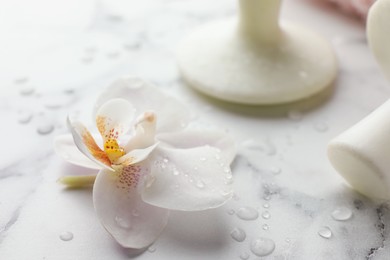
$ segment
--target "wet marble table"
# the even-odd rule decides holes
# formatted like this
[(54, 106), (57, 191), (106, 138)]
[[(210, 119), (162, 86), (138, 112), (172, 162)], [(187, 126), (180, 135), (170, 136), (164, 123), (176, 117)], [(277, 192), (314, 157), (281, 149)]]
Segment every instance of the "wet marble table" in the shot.
[[(274, 241), (276, 249), (265, 259), (388, 259), (390, 254), (389, 232), (390, 210), (387, 204), (370, 200), (354, 192), (333, 169), (327, 159), (326, 146), (329, 140), (372, 111), (390, 96), (390, 83), (385, 80), (368, 49), (363, 23), (335, 12), (332, 8), (304, 0), (286, 0), (282, 13), (283, 18), (303, 24), (321, 33), (333, 43), (340, 65), (339, 76), (332, 91), (307, 101), (280, 107), (245, 107), (218, 102), (201, 95), (187, 87), (181, 80), (175, 62), (175, 49), (179, 40), (198, 25), (217, 19), (235, 15), (236, 3), (232, 0), (207, 1), (203, 0), (79, 1), (18, 0), (0, 3), (0, 115), (1, 119), (0, 172), (0, 258), (9, 260), (122, 259), (259, 259), (250, 249), (251, 242), (261, 237)], [(83, 170), (64, 163), (53, 151), (53, 137), (68, 132), (65, 123), (66, 114), (75, 112), (92, 124), (90, 108), (98, 92), (119, 76), (128, 74), (137, 75), (155, 84), (163, 91), (180, 99), (196, 112), (198, 124), (216, 125), (229, 132), (237, 141), (239, 151), (232, 168), (235, 180), (235, 197), (221, 208), (198, 213), (173, 212), (165, 231), (149, 249), (138, 255), (119, 247), (99, 223), (94, 212), (90, 190), (67, 190), (55, 181), (62, 175)], [(253, 210), (259, 215), (251, 220), (242, 220), (239, 215), (246, 210)]]

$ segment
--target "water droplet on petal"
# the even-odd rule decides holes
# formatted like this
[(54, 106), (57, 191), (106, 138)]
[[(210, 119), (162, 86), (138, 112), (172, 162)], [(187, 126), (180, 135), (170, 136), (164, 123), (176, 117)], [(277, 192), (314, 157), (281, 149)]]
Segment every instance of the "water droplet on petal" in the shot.
[(270, 227), (266, 224), (263, 224), (262, 229), (264, 230), (268, 230), (269, 228)]
[(156, 252), (156, 248), (152, 246), (149, 246), (148, 248), (148, 252), (152, 253)]
[(231, 237), (238, 242), (243, 242), (245, 239), (246, 238), (246, 234), (244, 230), (240, 228), (237, 227), (233, 229), (230, 233)]
[(59, 237), (60, 237), (60, 239), (64, 241), (68, 241), (72, 240), (74, 236), (72, 232), (67, 231), (62, 233), (61, 233)]
[(223, 169), (225, 173), (231, 173), (231, 171), (230, 167), (224, 167), (224, 169)]
[(332, 218), (336, 220), (343, 221), (347, 220), (351, 218), (353, 213), (352, 212), (349, 208), (345, 207), (338, 207), (340, 208), (336, 208), (331, 214)]
[(236, 214), (240, 219), (247, 220), (254, 220), (258, 218), (258, 212), (255, 208), (249, 207), (243, 207), (239, 209), (238, 210)]
[(246, 253), (242, 253), (240, 256), (240, 258), (241, 260), (245, 260), (249, 259), (250, 254), (249, 256), (249, 254), (245, 252)]
[(115, 219), (115, 221), (119, 227), (126, 229), (130, 228), (131, 226), (131, 225), (127, 220), (122, 218), (123, 217), (116, 216)]
[(173, 172), (172, 171), (173, 175), (178, 176), (180, 173), (176, 168), (172, 170), (174, 171)]
[(265, 208), (269, 208), (270, 206), (270, 204), (268, 203), (264, 203), (263, 206)]
[(258, 256), (266, 256), (270, 254), (274, 251), (275, 247), (275, 244), (273, 240), (266, 238), (257, 238), (251, 242), (250, 249), (252, 252), (253, 253)]
[(196, 182), (196, 186), (201, 189), (203, 189), (205, 187), (205, 183), (201, 180), (199, 180)]
[(232, 209), (231, 209), (226, 212), (230, 215), (234, 215), (235, 213), (236, 212)]
[(262, 218), (265, 219), (269, 219), (271, 215), (270, 214), (268, 211), (264, 211), (262, 214)]
[(42, 135), (46, 135), (51, 133), (54, 129), (54, 126), (52, 124), (46, 123), (48, 124), (42, 124), (39, 126), (38, 126), (37, 130), (38, 134)]
[(170, 161), (166, 158), (164, 158), (163, 161), (164, 163), (168, 163)]
[(322, 227), (318, 232), (319, 235), (324, 238), (328, 239), (332, 237), (332, 230), (331, 232), (330, 228), (325, 226), (326, 227)]

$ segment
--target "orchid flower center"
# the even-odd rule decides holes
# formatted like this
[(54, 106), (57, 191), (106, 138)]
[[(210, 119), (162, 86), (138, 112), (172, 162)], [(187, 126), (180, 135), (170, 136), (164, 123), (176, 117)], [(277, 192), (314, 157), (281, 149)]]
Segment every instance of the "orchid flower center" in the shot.
[(125, 154), (125, 152), (123, 148), (119, 146), (119, 145), (116, 139), (113, 139), (111, 138), (106, 140), (104, 146), (104, 150), (111, 162), (112, 163), (114, 163), (116, 161)]

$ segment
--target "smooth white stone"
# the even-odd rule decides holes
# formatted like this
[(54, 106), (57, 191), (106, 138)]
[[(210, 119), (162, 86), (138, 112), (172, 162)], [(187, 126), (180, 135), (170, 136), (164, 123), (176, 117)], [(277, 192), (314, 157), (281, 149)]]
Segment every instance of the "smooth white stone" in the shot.
[(193, 87), (202, 92), (215, 98), (236, 103), (249, 104), (274, 104), (290, 102), (309, 97), (321, 91), (330, 86), (336, 76), (337, 64), (331, 45), (315, 32), (287, 23), (279, 26), (278, 18), (281, 0), (240, 0), (240, 19), (226, 20), (203, 26), (190, 35), (180, 44), (178, 52), (178, 65), (185, 80)]

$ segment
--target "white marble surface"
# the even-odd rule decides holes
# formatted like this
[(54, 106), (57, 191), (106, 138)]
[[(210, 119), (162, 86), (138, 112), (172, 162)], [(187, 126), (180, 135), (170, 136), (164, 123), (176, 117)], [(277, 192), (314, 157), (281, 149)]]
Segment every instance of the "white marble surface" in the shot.
[[(237, 259), (243, 258), (258, 259), (250, 250), (250, 242), (257, 237), (271, 238), (276, 244), (274, 252), (265, 259), (389, 259), (390, 251), (389, 235), (390, 217), (389, 206), (368, 199), (352, 191), (330, 165), (326, 156), (326, 145), (330, 139), (366, 115), (386, 100), (390, 93), (390, 83), (385, 80), (368, 49), (363, 24), (304, 0), (285, 0), (282, 16), (307, 26), (324, 34), (334, 45), (340, 64), (340, 73), (333, 93), (321, 102), (320, 98), (292, 106), (275, 108), (243, 107), (216, 102), (193, 91), (181, 82), (175, 63), (174, 52), (178, 41), (198, 25), (216, 19), (234, 15), (236, 4), (233, 0), (209, 0), (79, 1), (18, 0), (0, 3), (0, 115), (3, 122), (1, 126), (0, 195), (0, 260), (61, 259)], [(91, 105), (98, 92), (117, 77), (125, 74), (138, 75), (156, 84), (164, 91), (181, 99), (197, 113), (199, 124), (212, 124), (224, 128), (235, 137), (239, 146), (239, 153), (233, 167), (236, 192), (235, 198), (219, 209), (196, 213), (173, 212), (167, 228), (150, 249), (140, 254), (120, 248), (98, 222), (92, 205), (91, 190), (66, 190), (55, 181), (63, 174), (83, 171), (65, 164), (53, 151), (52, 143), (54, 136), (66, 132), (65, 116), (69, 113), (79, 112), (82, 118), (91, 122)], [(260, 216), (255, 220), (245, 221), (232, 214), (243, 207), (252, 207), (258, 210)], [(348, 207), (353, 213), (351, 220), (335, 221), (330, 214), (339, 207)], [(242, 243), (232, 239), (230, 233), (235, 227), (246, 231), (246, 238)], [(322, 238), (318, 233), (325, 225), (333, 232), (330, 238)], [(69, 241), (62, 241), (59, 236), (64, 232), (72, 232), (74, 237)], [(55, 127), (51, 133), (39, 134), (38, 130), (50, 130), (50, 126)]]

